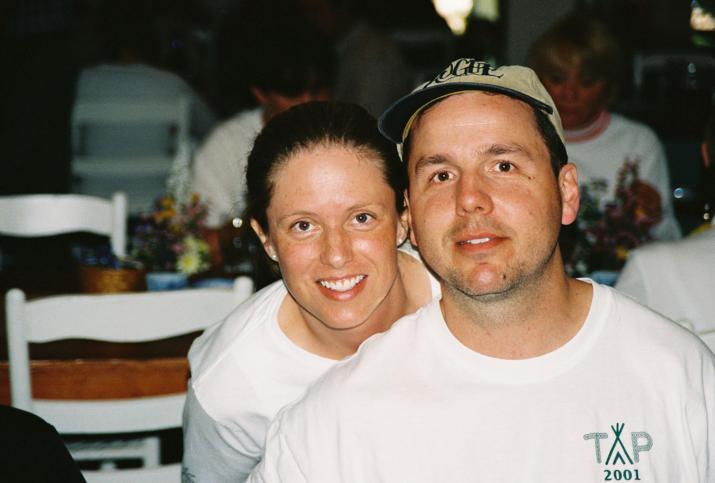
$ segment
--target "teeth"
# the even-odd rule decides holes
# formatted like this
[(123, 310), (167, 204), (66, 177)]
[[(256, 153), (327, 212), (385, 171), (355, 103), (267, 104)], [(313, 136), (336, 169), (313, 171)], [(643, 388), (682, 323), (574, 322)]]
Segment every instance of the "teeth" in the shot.
[(487, 237), (488, 238), (484, 238), (474, 239), (468, 240), (462, 243), (469, 244), (482, 244), (487, 242), (491, 240), (491, 239)]
[(331, 290), (341, 292), (349, 291), (365, 278), (365, 275), (359, 275), (351, 278), (335, 281), (325, 281), (321, 280), (320, 283), (323, 286)]

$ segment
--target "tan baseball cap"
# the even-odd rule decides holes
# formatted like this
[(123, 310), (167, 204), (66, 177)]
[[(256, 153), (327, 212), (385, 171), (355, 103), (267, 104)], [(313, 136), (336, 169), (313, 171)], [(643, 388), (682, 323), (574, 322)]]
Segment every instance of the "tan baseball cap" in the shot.
[(519, 65), (494, 67), (488, 63), (469, 58), (461, 58), (451, 62), (446, 68), (433, 79), (419, 86), (410, 93), (392, 104), (379, 118), (378, 125), (381, 133), (390, 140), (398, 145), (398, 151), (407, 136), (412, 123), (421, 111), (438, 100), (457, 93), (474, 90), (481, 90), (499, 93), (521, 100), (544, 112), (556, 130), (562, 142), (565, 141), (560, 117), (553, 101), (533, 70)]

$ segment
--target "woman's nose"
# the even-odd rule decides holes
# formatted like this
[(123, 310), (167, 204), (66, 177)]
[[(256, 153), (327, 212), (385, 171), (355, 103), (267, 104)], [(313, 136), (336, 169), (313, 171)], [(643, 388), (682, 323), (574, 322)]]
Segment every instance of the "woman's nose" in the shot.
[(352, 248), (350, 236), (341, 228), (326, 230), (323, 239), (323, 244), (321, 256), (321, 262), (334, 268), (340, 268), (352, 259)]

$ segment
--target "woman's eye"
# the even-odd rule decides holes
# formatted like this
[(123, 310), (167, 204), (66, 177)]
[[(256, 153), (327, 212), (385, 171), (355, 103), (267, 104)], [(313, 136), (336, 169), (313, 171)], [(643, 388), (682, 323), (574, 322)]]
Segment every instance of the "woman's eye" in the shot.
[(431, 180), (440, 183), (447, 181), (451, 178), (451, 174), (447, 171), (440, 171), (432, 175)]
[(513, 167), (512, 163), (504, 161), (498, 163), (497, 167), (500, 172), (507, 172), (512, 171)]
[(355, 221), (360, 224), (364, 224), (369, 222), (372, 218), (372, 216), (367, 213), (361, 213), (355, 216)]

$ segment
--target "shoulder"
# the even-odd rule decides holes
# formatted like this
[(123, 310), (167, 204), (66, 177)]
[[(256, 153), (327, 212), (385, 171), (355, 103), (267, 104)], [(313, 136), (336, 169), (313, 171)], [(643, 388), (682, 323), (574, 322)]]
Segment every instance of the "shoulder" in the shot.
[(18, 438), (31, 440), (43, 436), (49, 436), (54, 437), (56, 434), (54, 427), (38, 416), (29, 412), (18, 409), (10, 406), (0, 405), (0, 423), (4, 431), (5, 437), (11, 438), (17, 441)]
[[(439, 282), (422, 260), (420, 255), (411, 245), (408, 240), (398, 248), (400, 271), (405, 270), (405, 272), (410, 279), (409, 281), (414, 282), (420, 293), (430, 293), (429, 300), (437, 299), (441, 298), (441, 287)], [(421, 279), (424, 283), (417, 283)]]
[(306, 394), (307, 404), (332, 405), (332, 401), (341, 401), (345, 404), (354, 404), (363, 396), (368, 397), (374, 393), (372, 388), (401, 381), (404, 374), (405, 365), (410, 366), (409, 360), (417, 356), (423, 346), (430, 343), (429, 337), (426, 338), (428, 326), (433, 320), (435, 310), (440, 313), (439, 300), (434, 300), (411, 314), (407, 315), (396, 321), (388, 331), (371, 336), (362, 344), (354, 355), (340, 362), (324, 374), (310, 387)]
[(613, 299), (614, 331), (611, 335), (619, 338), (628, 343), (632, 350), (647, 353), (648, 359), (661, 358), (667, 358), (676, 364), (684, 360), (703, 357), (707, 355), (709, 351), (702, 341), (694, 334), (673, 321), (653, 310), (641, 304), (634, 299), (610, 287), (602, 287), (612, 295)]
[(715, 257), (715, 232), (711, 233), (706, 232), (694, 236), (677, 240), (667, 241), (659, 241), (646, 244), (632, 251), (629, 255), (627, 265), (631, 264), (639, 266), (642, 268), (651, 267), (662, 267), (666, 261), (673, 260), (696, 260), (702, 258), (710, 258)]
[(261, 109), (255, 109), (240, 112), (229, 119), (221, 123), (213, 129), (206, 141), (199, 150), (210, 149), (215, 146), (227, 143), (236, 144), (245, 143), (248, 150), (250, 147), (249, 143), (261, 129)]
[(239, 350), (241, 346), (248, 345), (256, 342), (260, 337), (256, 332), (264, 325), (271, 322), (276, 315), (279, 307), (287, 293), (283, 282), (279, 280), (259, 291), (243, 302), (224, 319), (205, 330), (203, 334), (193, 342), (188, 355), (193, 384), (200, 384), (202, 380), (226, 362), (227, 356)]
[(636, 140), (641, 144), (645, 146), (656, 146), (660, 147), (661, 143), (654, 130), (645, 124), (618, 114), (613, 113), (611, 116), (611, 122), (609, 129), (615, 134)]

